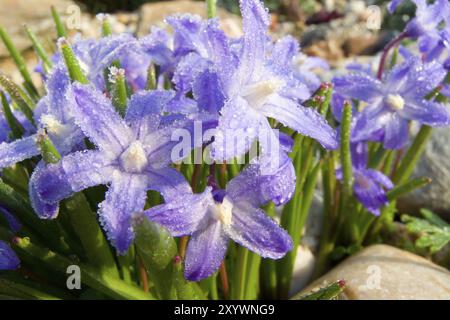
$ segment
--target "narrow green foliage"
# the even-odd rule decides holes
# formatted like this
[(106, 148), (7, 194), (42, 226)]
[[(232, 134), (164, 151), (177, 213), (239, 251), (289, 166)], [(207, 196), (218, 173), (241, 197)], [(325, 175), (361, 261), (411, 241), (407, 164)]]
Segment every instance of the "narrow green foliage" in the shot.
[(148, 69), (147, 76), (147, 80), (146, 89), (149, 90), (155, 90), (157, 87), (157, 73), (156, 66), (152, 63), (151, 63)]
[(217, 0), (208, 0), (206, 1), (207, 5), (207, 17), (210, 19), (216, 17), (217, 5)]
[(403, 195), (411, 192), (417, 189), (427, 185), (431, 183), (431, 179), (426, 177), (422, 178), (420, 178), (412, 180), (400, 185), (398, 185), (392, 189), (387, 193), (387, 196), (389, 201), (393, 201)]
[(37, 140), (36, 142), (41, 153), (43, 159), (45, 163), (56, 163), (60, 161), (61, 160), (61, 156), (51, 140), (45, 132), (41, 131), (38, 134)]
[(105, 14), (100, 17), (102, 23), (101, 28), (102, 32), (102, 36), (105, 37), (111, 36), (113, 34), (112, 31), (111, 25), (109, 21), (109, 15)]
[(27, 238), (15, 238), (14, 245), (15, 248), (19, 254), (23, 254), (40, 261), (48, 268), (54, 272), (65, 274), (68, 267), (75, 264), (80, 266), (81, 274), (81, 281), (90, 287), (104, 293), (113, 298), (118, 299), (146, 300), (153, 299), (151, 295), (142, 291), (140, 288), (128, 284), (117, 277), (104, 274), (100, 274), (89, 266), (83, 264), (77, 263), (50, 250), (37, 246)]
[(54, 6), (51, 6), (51, 13), (56, 27), (57, 37), (59, 38), (63, 37), (67, 37), (67, 34), (63, 23), (59, 15)]
[(31, 300), (39, 299), (37, 300), (60, 300), (56, 297), (42, 291), (37, 290), (34, 288), (18, 283), (14, 281), (8, 281), (10, 280), (0, 278), (0, 294), (7, 294), (17, 298)]
[(71, 47), (65, 38), (60, 38), (58, 44), (66, 65), (69, 72), (69, 75), (72, 81), (76, 81), (87, 85), (88, 81), (82, 70), (78, 61)]
[(405, 182), (409, 178), (413, 171), (425, 148), (427, 142), (430, 137), (432, 132), (432, 128), (424, 125), (421, 128), (415, 138), (411, 146), (403, 158), (400, 165), (395, 174), (392, 181), (396, 184), (401, 184)]
[(3, 111), (3, 113), (7, 121), (12, 133), (12, 137), (15, 139), (18, 139), (22, 137), (25, 130), (18, 120), (17, 120), (12, 111), (5, 95), (4, 92), (0, 92), (1, 100)]
[(53, 65), (45, 50), (40, 42), (37, 38), (33, 31), (25, 25), (24, 24), (24, 28), (27, 34), (33, 45), (33, 47), (35, 51), (41, 60), (42, 60), (44, 68), (47, 72), (51, 70)]
[(33, 111), (32, 111), (34, 104), (32, 101), (22, 89), (11, 80), (3, 74), (0, 73), (0, 84), (7, 92), (11, 98), (17, 105), (20, 110), (31, 124), (36, 125), (33, 117)]
[(32, 97), (36, 97), (38, 94), (37, 90), (32, 81), (31, 76), (27, 69), (25, 61), (23, 57), (18, 50), (14, 45), (11, 39), (5, 30), (0, 26), (0, 36), (3, 42), (8, 50), (25, 82), (25, 86), (29, 92)]
[(118, 69), (115, 67), (110, 67), (110, 76), (111, 90), (112, 102), (118, 113), (125, 116), (127, 104), (127, 88), (124, 69)]
[[(69, 219), (76, 234), (79, 238), (88, 259), (102, 274), (108, 274), (116, 276), (119, 274), (113, 257), (108, 244), (91, 209), (87, 200), (83, 193), (76, 193), (69, 199), (64, 202), (64, 211), (69, 217)], [(37, 139), (37, 143), (41, 152), (43, 160), (47, 163), (56, 163), (61, 160), (61, 156), (48, 136), (44, 132), (40, 132)]]
[(338, 298), (339, 294), (341, 294), (345, 288), (345, 283), (343, 280), (339, 280), (335, 282), (323, 288), (322, 288), (315, 292), (308, 294), (305, 296), (298, 297), (293, 299), (300, 300), (332, 300)]
[(340, 153), (343, 175), (343, 200), (347, 200), (352, 192), (353, 172), (350, 148), (351, 125), (352, 119), (352, 107), (347, 101), (344, 105), (344, 108), (342, 116), (341, 129), (341, 140)]

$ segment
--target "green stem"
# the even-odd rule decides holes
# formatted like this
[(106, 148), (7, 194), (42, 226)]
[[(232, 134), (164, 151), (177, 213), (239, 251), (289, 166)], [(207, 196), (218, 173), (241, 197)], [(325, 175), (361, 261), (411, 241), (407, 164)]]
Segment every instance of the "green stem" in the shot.
[(127, 105), (127, 89), (124, 69), (118, 69), (114, 67), (110, 69), (112, 79), (112, 88), (111, 92), (112, 96), (112, 102), (119, 114), (123, 117), (125, 116)]
[(105, 14), (106, 15), (103, 15), (101, 27), (102, 32), (102, 36), (105, 37), (111, 36), (113, 34), (110, 22), (109, 21), (109, 15)]
[(405, 182), (409, 178), (413, 171), (425, 148), (427, 142), (431, 136), (432, 128), (424, 125), (419, 131), (410, 147), (402, 160), (400, 165), (395, 174), (392, 181), (396, 184), (401, 184)]
[(206, 0), (207, 4), (207, 15), (208, 19), (210, 19), (216, 17), (217, 1), (218, 0)]
[(34, 126), (36, 126), (33, 115), (33, 110), (34, 104), (33, 102), (22, 89), (7, 77), (3, 74), (0, 74), (0, 84), (8, 93), (13, 101), (16, 103), (20, 110), (25, 116), (30, 123)]
[(9, 52), (19, 70), (19, 71), (23, 78), (30, 95), (37, 98), (38, 94), (37, 90), (32, 81), (31, 76), (27, 69), (25, 61), (23, 57), (14, 45), (11, 39), (5, 30), (0, 26), (0, 36), (2, 40)]
[(35, 50), (37, 54), (42, 61), (44, 66), (44, 68), (47, 72), (52, 69), (53, 64), (47, 54), (43, 47), (32, 30), (30, 29), (25, 25), (24, 27), (27, 34), (32, 43)]
[(20, 220), (32, 230), (36, 231), (41, 237), (45, 239), (55, 248), (60, 252), (65, 253), (70, 253), (70, 249), (65, 240), (64, 239), (64, 234), (58, 224), (54, 221), (41, 220), (37, 216), (29, 204), (28, 200), (20, 195), (12, 188), (0, 179), (0, 203), (12, 212), (14, 212)]
[(27, 300), (31, 299), (46, 300), (59, 300), (59, 298), (31, 287), (11, 281), (4, 279), (0, 278), (0, 294), (4, 294), (23, 299), (27, 299)]
[(1, 97), (1, 101), (4, 115), (12, 132), (13, 138), (18, 139), (22, 137), (25, 130), (18, 120), (17, 120), (12, 111), (5, 95), (3, 91), (1, 92), (0, 93)]
[(67, 36), (67, 34), (64, 26), (59, 15), (54, 6), (51, 6), (51, 13), (56, 27), (57, 35), (58, 38), (65, 37)]
[(101, 274), (110, 275), (118, 277), (119, 273), (112, 253), (108, 243), (101, 229), (94, 213), (92, 212), (88, 202), (84, 194), (81, 192), (75, 194), (64, 202), (65, 211), (68, 215), (74, 230), (80, 240), (89, 262), (99, 270)]
[(155, 90), (157, 87), (157, 67), (152, 63), (151, 63), (148, 69), (147, 74), (147, 80), (146, 89), (149, 90)]
[(77, 81), (83, 84), (87, 84), (88, 81), (82, 70), (78, 61), (71, 47), (68, 42), (65, 38), (60, 38), (58, 41), (59, 46), (69, 73), (69, 75), (72, 81)]
[(431, 183), (431, 179), (427, 177), (422, 177), (424, 178), (420, 178), (409, 181), (403, 184), (397, 186), (390, 190), (387, 194), (388, 199), (389, 201), (393, 201), (403, 195), (411, 192), (416, 189), (420, 188), (430, 183)]
[(234, 278), (234, 287), (232, 291), (232, 299), (243, 300), (245, 295), (245, 290), (247, 271), (247, 267), (248, 257), (249, 253), (247, 249), (243, 247), (239, 247), (237, 257), (237, 263), (236, 261), (237, 269)]
[(92, 288), (97, 290), (115, 299), (125, 299), (148, 300), (153, 298), (150, 294), (143, 292), (140, 288), (130, 285), (116, 277), (105, 274), (100, 274), (89, 266), (74, 262), (56, 253), (44, 248), (39, 247), (30, 242), (29, 238), (15, 238), (14, 245), (17, 250), (43, 262), (49, 268), (55, 272), (59, 272), (65, 274), (68, 267), (75, 264), (80, 267), (81, 275), (81, 282)]
[[(108, 244), (91, 209), (87, 200), (83, 193), (77, 193), (65, 201), (65, 211), (68, 215), (74, 230), (81, 242), (87, 257), (89, 261), (103, 273), (118, 276), (119, 274), (115, 262)], [(39, 135), (38, 141), (43, 159), (47, 163), (56, 163), (61, 160), (61, 156), (49, 138), (45, 135)]]
[(343, 203), (349, 198), (352, 193), (353, 174), (351, 154), (350, 147), (351, 125), (352, 117), (352, 108), (349, 103), (345, 103), (343, 112), (342, 116), (341, 131), (341, 141), (340, 152), (342, 168), (343, 176), (343, 183), (342, 181), (343, 189)]

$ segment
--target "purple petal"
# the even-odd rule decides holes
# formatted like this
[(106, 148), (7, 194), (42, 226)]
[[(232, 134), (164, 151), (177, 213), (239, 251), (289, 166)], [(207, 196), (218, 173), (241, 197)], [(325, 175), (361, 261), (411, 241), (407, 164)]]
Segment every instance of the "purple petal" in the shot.
[[(415, 57), (393, 69), (388, 79), (389, 89), (392, 90), (396, 87), (398, 87), (404, 97), (414, 100), (422, 99), (443, 82), (446, 75), (446, 71), (441, 64), (435, 61), (428, 63), (422, 63), (419, 58)], [(406, 68), (406, 76), (401, 75), (404, 71), (402, 65)]]
[(191, 186), (187, 182), (183, 175), (176, 170), (172, 168), (168, 167), (169, 168), (155, 169), (150, 169), (146, 172), (148, 181), (147, 189), (154, 190), (160, 192), (164, 199), (166, 203), (173, 201), (178, 201), (180, 194), (192, 194)]
[(18, 269), (20, 265), (20, 261), (16, 254), (15, 253), (7, 243), (3, 241), (0, 241), (0, 270), (13, 270)]
[(364, 73), (355, 73), (340, 77), (335, 77), (332, 82), (337, 93), (349, 98), (370, 102), (379, 97), (382, 96), (381, 82), (369, 75)]
[(183, 93), (187, 93), (192, 90), (195, 81), (199, 75), (203, 72), (210, 66), (210, 62), (206, 59), (197, 53), (193, 52), (187, 55), (181, 59), (177, 66), (173, 76), (172, 81), (174, 83), (177, 90)]
[(377, 216), (380, 214), (380, 208), (388, 204), (388, 200), (385, 191), (379, 186), (378, 182), (372, 179), (373, 174), (367, 174), (366, 170), (354, 171), (355, 177), (354, 190), (356, 198), (360, 201), (367, 210)]
[(208, 211), (208, 205), (214, 205), (214, 201), (211, 195), (211, 188), (207, 188), (202, 194), (182, 194), (176, 199), (174, 199), (164, 204), (153, 207), (145, 211), (146, 216), (151, 220), (165, 227), (174, 237), (189, 235), (200, 229), (199, 227), (205, 216)]
[(157, 65), (161, 67), (161, 72), (163, 73), (172, 72), (174, 68), (175, 64), (175, 57), (173, 51), (168, 47), (170, 46), (171, 38), (166, 31), (156, 27), (152, 27), (151, 33), (144, 37), (139, 40), (143, 49), (151, 58), (153, 62)]
[(404, 0), (391, 0), (387, 7), (390, 14), (391, 12), (391, 15)]
[(137, 93), (132, 96), (128, 104), (127, 113), (125, 119), (130, 125), (135, 133), (136, 137), (139, 139), (145, 138), (150, 133), (154, 131), (158, 128), (160, 122), (160, 118), (168, 103), (172, 100), (175, 94), (171, 91), (162, 91), (142, 91)]
[(220, 221), (211, 221), (207, 227), (194, 233), (190, 239), (186, 252), (185, 271), (185, 278), (191, 281), (198, 281), (206, 278), (212, 275), (220, 266), (226, 254), (228, 243), (228, 238), (224, 232)]
[(385, 175), (379, 171), (371, 169), (367, 169), (366, 171), (365, 169), (365, 175), (369, 177), (374, 181), (380, 184), (386, 188), (387, 189), (391, 189), (395, 186), (394, 185), (390, 179), (390, 178)]
[(218, 75), (210, 70), (207, 70), (199, 74), (194, 83), (193, 88), (193, 95), (198, 104), (199, 108), (207, 112), (214, 114), (218, 114), (225, 102), (225, 98)]
[[(89, 66), (90, 68), (89, 73), (91, 80), (100, 75), (103, 75), (103, 70), (111, 65), (113, 61), (117, 60), (121, 61), (122, 60), (134, 52), (139, 52), (140, 48), (138, 41), (131, 35), (126, 33), (120, 34), (102, 38), (96, 42), (89, 52), (90, 61)], [(140, 66), (143, 70), (147, 70), (148, 60), (146, 63)]]
[(8, 167), (16, 163), (32, 157), (39, 155), (39, 151), (36, 145), (36, 136), (35, 135), (17, 140), (13, 142), (9, 143), (4, 142), (0, 144), (0, 168)]
[(144, 207), (146, 199), (147, 182), (147, 178), (143, 175), (120, 173), (116, 171), (112, 178), (112, 182), (106, 194), (106, 198), (99, 206), (99, 215), (100, 221), (107, 234), (108, 238), (120, 254), (124, 254), (130, 245), (134, 237), (131, 218), (133, 214), (142, 211)]
[[(38, 216), (42, 219), (52, 219), (56, 218), (59, 212), (59, 203), (55, 201), (45, 201), (41, 196), (38, 191), (38, 180), (40, 176), (46, 172), (45, 164), (41, 161), (37, 166), (34, 171), (29, 181), (29, 195), (31, 204), (34, 210)], [(68, 192), (67, 186), (64, 182), (58, 185), (52, 184), (52, 180), (42, 179), (45, 183), (50, 185), (59, 192), (63, 192), (64, 188), (66, 188), (65, 192)]]
[(377, 103), (379, 104), (371, 105), (367, 106), (361, 113), (357, 114), (354, 127), (352, 131), (352, 137), (351, 135), (352, 142), (358, 142), (372, 140), (376, 141), (380, 134), (382, 134), (388, 122), (391, 118), (391, 112), (386, 109), (383, 103)]
[(75, 121), (86, 135), (101, 149), (118, 156), (129, 144), (133, 135), (131, 129), (127, 126), (125, 122), (114, 109), (110, 101), (99, 91), (89, 85), (82, 85), (76, 84), (73, 89), (75, 97), (77, 103), (73, 110)]
[(240, 3), (240, 8), (243, 20), (243, 29), (244, 33), (242, 47), (242, 51), (240, 56), (239, 75), (238, 79), (244, 79), (243, 82), (247, 83), (246, 79), (251, 79), (254, 72), (257, 72), (262, 66), (266, 52), (266, 48), (268, 37), (267, 33), (270, 22), (270, 17), (267, 10), (260, 0), (242, 0)]
[(308, 136), (316, 140), (324, 147), (328, 149), (333, 149), (337, 148), (338, 144), (336, 137), (336, 132), (316, 110), (297, 105), (297, 103), (289, 99), (280, 96), (276, 96), (271, 98), (268, 103), (261, 107), (261, 111), (265, 116), (274, 118), (279, 121), (284, 125), (299, 132), (300, 134)]
[(384, 139), (384, 147), (388, 149), (399, 149), (403, 147), (407, 144), (409, 135), (408, 125), (408, 121), (402, 118), (396, 113), (392, 113), (390, 120), (387, 122), (385, 130)]
[(252, 251), (265, 258), (279, 259), (283, 257), (286, 253), (292, 249), (292, 240), (288, 233), (279, 226), (274, 220), (267, 216), (263, 210), (255, 208), (244, 202), (234, 203), (232, 219), (231, 225), (224, 229), (228, 236), (238, 243)]
[(439, 103), (434, 102), (426, 100), (422, 100), (416, 104), (408, 103), (405, 107), (400, 113), (403, 116), (409, 119), (415, 120), (422, 124), (424, 124), (435, 127), (436, 126), (444, 126), (450, 124), (450, 110), (445, 104)]
[(295, 189), (296, 176), (294, 167), (289, 157), (282, 152), (280, 165), (277, 171), (272, 175), (263, 175), (261, 172), (265, 170), (260, 167), (265, 166), (260, 163), (249, 165), (237, 176), (228, 182), (226, 189), (228, 196), (233, 199), (233, 203), (243, 201), (251, 203), (253, 206), (258, 207), (272, 200), (277, 206), (286, 203), (292, 196)]
[(56, 202), (68, 197), (74, 193), (96, 185), (105, 184), (109, 183), (116, 168), (116, 166), (99, 151), (88, 150), (90, 151), (84, 151), (76, 152), (64, 157), (61, 161), (55, 164), (50, 164), (38, 174), (36, 174), (35, 182), (38, 193), (43, 200), (49, 202)]
[(272, 53), (272, 58), (273, 62), (278, 64), (282, 66), (290, 66), (295, 58), (299, 52), (300, 47), (297, 39), (289, 35), (278, 40), (274, 45)]
[(45, 113), (50, 114), (55, 117), (58, 121), (63, 122), (67, 121), (68, 110), (70, 110), (70, 105), (74, 102), (72, 98), (71, 91), (71, 84), (70, 79), (68, 75), (67, 70), (64, 64), (58, 64), (53, 70), (46, 84), (47, 95), (49, 100), (48, 104), (48, 108)]
[(7, 222), (10, 230), (14, 232), (15, 233), (19, 231), (21, 229), (22, 225), (18, 219), (10, 212), (5, 208), (0, 206), (0, 215), (3, 215)]
[(214, 141), (212, 145), (212, 158), (216, 160), (228, 160), (245, 154), (250, 148), (253, 142), (257, 138), (261, 120), (267, 121), (251, 109), (248, 105), (247, 101), (242, 98), (238, 97), (228, 101), (222, 109)]

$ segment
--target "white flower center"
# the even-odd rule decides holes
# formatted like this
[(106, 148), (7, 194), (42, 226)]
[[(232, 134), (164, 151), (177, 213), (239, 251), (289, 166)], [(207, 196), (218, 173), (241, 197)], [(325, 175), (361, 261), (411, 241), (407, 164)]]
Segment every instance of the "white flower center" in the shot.
[(284, 84), (284, 82), (276, 78), (268, 80), (259, 82), (245, 87), (242, 92), (242, 97), (246, 99), (250, 106), (257, 109), (264, 105), (267, 101), (270, 96), (271, 95), (279, 90)]
[(403, 98), (398, 94), (389, 94), (386, 101), (389, 106), (393, 109), (397, 111), (399, 111), (403, 109), (405, 104), (405, 102)]
[(65, 136), (65, 132), (66, 133), (70, 130), (69, 126), (63, 124), (59, 121), (52, 115), (42, 115), (40, 121), (43, 126), (44, 126), (48, 133), (59, 137)]
[(213, 206), (213, 212), (216, 218), (222, 222), (225, 226), (227, 226), (231, 225), (232, 219), (232, 213), (233, 205), (231, 201), (226, 197), (225, 197), (222, 202), (223, 203), (216, 203), (214, 208)]
[(141, 142), (135, 141), (121, 154), (120, 159), (121, 164), (125, 171), (133, 173), (138, 173), (144, 170), (148, 163), (147, 157)]

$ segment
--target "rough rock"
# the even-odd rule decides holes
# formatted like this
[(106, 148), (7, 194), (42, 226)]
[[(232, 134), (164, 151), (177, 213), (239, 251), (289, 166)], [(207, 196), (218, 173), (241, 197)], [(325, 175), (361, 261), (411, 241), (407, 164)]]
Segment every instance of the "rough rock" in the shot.
[(301, 44), (306, 53), (318, 56), (328, 60), (333, 65), (345, 57), (349, 57), (362, 54), (367, 55), (371, 55), (381, 50), (393, 35), (386, 33), (379, 33), (379, 25), (374, 22), (378, 21), (373, 10), (363, 1), (352, 2), (343, 9), (343, 17), (332, 20), (328, 23), (314, 24), (307, 26), (302, 35), (302, 39)]
[(399, 209), (403, 213), (415, 214), (419, 212), (421, 208), (427, 208), (439, 214), (445, 219), (450, 220), (450, 152), (450, 127), (435, 128), (431, 138), (426, 147), (424, 153), (413, 174), (414, 178), (423, 177), (428, 177), (432, 179), (432, 183), (425, 187), (416, 190), (402, 197), (398, 202)]
[(362, 300), (370, 299), (379, 300), (402, 300), (409, 299), (414, 300), (429, 299), (434, 300), (443, 299), (450, 300), (450, 272), (417, 255), (386, 245), (373, 245), (347, 259), (299, 293), (300, 296), (343, 278), (347, 284), (339, 299)]
[[(196, 14), (206, 19), (206, 6), (205, 2), (200, 2), (184, 0), (179, 1), (164, 1), (153, 3), (148, 3), (142, 6), (139, 11), (139, 21), (137, 33), (140, 36), (147, 34), (152, 26), (165, 27), (164, 20), (168, 15), (187, 13)], [(221, 21), (220, 22), (222, 28), (228, 35), (236, 37), (242, 34), (240, 18), (230, 13), (223, 9), (218, 8), (217, 14)]]

